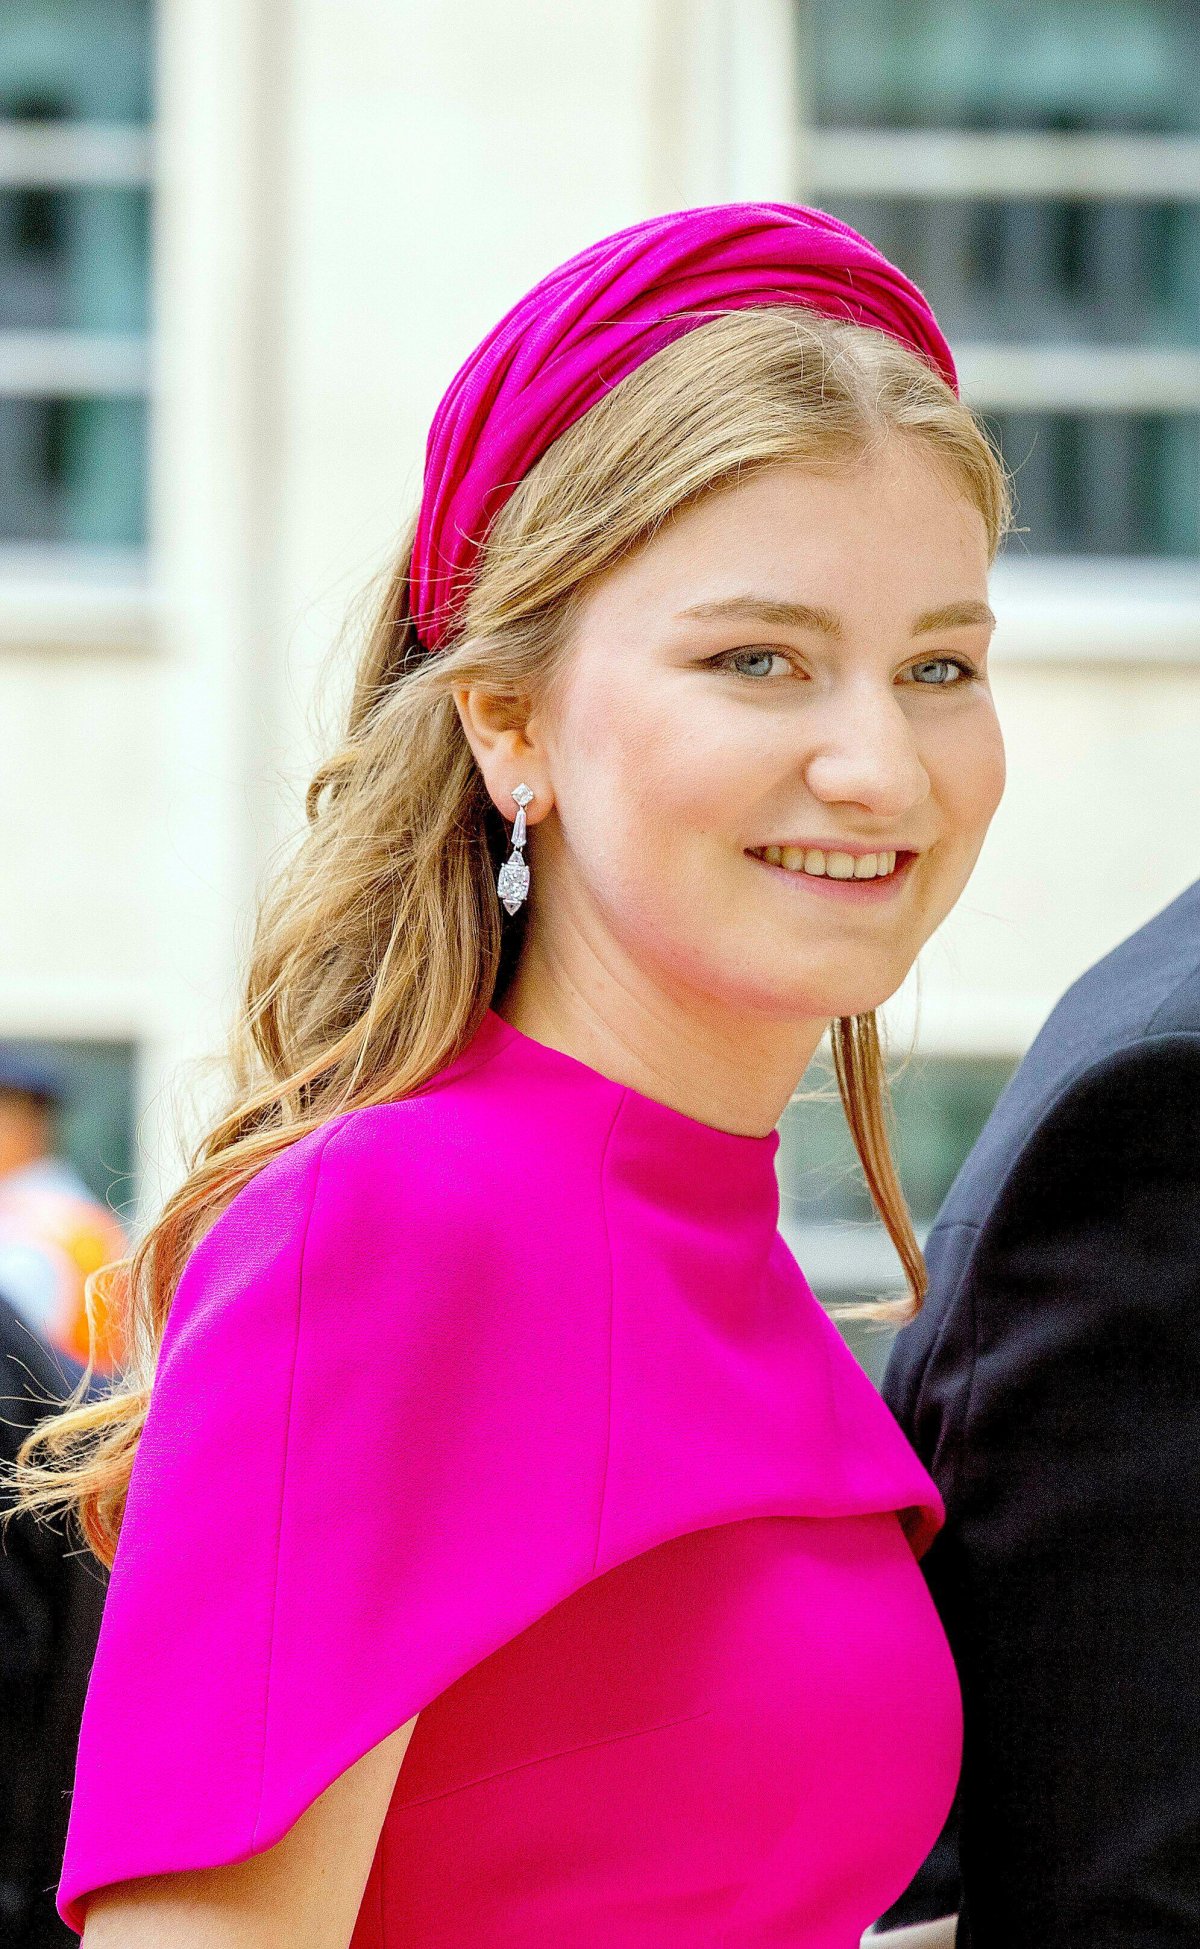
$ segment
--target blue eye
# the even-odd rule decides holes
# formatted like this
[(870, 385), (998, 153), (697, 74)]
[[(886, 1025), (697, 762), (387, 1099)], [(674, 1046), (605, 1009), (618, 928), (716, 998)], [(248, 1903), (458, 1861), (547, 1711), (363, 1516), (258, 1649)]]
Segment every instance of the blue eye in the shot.
[[(966, 660), (952, 657), (927, 660), (911, 667), (907, 675), (917, 681), (920, 687), (935, 688), (954, 688), (979, 679), (979, 671)], [(709, 660), (711, 666), (722, 669), (732, 669), (735, 674), (754, 679), (772, 676), (771, 663), (775, 658), (790, 667), (790, 659), (782, 652), (769, 649), (740, 649), (721, 653)], [(956, 672), (954, 677), (926, 680), (920, 672)], [(746, 668), (757, 663), (758, 669)]]
[(957, 679), (945, 682), (939, 681), (929, 684), (923, 684), (922, 687), (939, 687), (946, 688), (959, 687), (960, 681), (969, 681), (977, 678), (978, 673), (973, 666), (962, 660), (954, 658), (929, 659), (912, 667), (912, 674), (915, 678), (921, 670), (953, 670), (959, 673)]
[[(769, 664), (774, 657), (779, 656), (786, 662), (781, 653), (773, 650), (759, 650), (747, 649), (722, 653), (712, 661), (719, 667), (746, 661)], [(760, 675), (766, 676), (771, 674), (769, 670), (756, 672), (739, 670), (735, 674), (751, 676)]]

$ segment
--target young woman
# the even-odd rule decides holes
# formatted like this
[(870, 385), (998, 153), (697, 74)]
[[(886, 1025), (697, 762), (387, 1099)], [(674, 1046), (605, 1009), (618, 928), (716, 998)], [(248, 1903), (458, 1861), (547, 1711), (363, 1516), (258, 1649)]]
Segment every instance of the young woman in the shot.
[(934, 1486), (815, 1299), (778, 1233), (777, 1122), (826, 1029), (865, 1174), (920, 1304), (924, 1268), (889, 1155), (875, 1015), (966, 885), (1003, 787), (1003, 749), (986, 679), (988, 570), (1011, 515), (1004, 469), (957, 392), (952, 357), (920, 292), (864, 239), (820, 212), (776, 204), (688, 210), (621, 231), (554, 271), (504, 318), (456, 375), (432, 425), (422, 502), (358, 672), (343, 739), (310, 786), (307, 837), (260, 917), (229, 1107), (127, 1269), (135, 1357), (119, 1390), (44, 1424), (25, 1454), (27, 1504), (73, 1506), (112, 1577), (84, 1716), (59, 1909), (90, 1949), (480, 1949), (679, 1949), (692, 1944), (852, 1949), (921, 1862), (953, 1797), (962, 1737), (956, 1677), (917, 1562), (944, 1515)]

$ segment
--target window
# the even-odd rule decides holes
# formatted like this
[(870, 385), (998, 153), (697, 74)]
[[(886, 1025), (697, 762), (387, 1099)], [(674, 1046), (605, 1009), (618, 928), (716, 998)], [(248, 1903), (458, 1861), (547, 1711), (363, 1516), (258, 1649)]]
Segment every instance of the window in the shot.
[(964, 392), (987, 419), (1016, 478), (1019, 526), (1006, 554), (1196, 558), (1200, 551), (1200, 98), (1193, 81), (1200, 64), (1200, 10), (1179, 0), (1081, 0), (1072, 8), (1010, 0), (809, 0), (799, 7), (801, 88), (808, 105), (806, 194), (862, 231), (908, 271), (929, 297), (956, 351)]
[[(904, 1272), (872, 1205), (843, 1112), (827, 1053), (817, 1057), (780, 1124), (781, 1228), (817, 1297), (826, 1305), (903, 1293)], [(893, 1073), (892, 1095), (896, 1113), (895, 1156), (919, 1240), (924, 1239), (954, 1179), (1016, 1065), (1015, 1058), (916, 1056)], [(867, 1371), (879, 1381), (894, 1335), (876, 1324), (839, 1320), (839, 1327)]]
[(147, 421), (151, 168), (151, 0), (7, 0), (0, 12), (0, 545), (11, 557), (15, 547), (139, 549), (146, 540)]

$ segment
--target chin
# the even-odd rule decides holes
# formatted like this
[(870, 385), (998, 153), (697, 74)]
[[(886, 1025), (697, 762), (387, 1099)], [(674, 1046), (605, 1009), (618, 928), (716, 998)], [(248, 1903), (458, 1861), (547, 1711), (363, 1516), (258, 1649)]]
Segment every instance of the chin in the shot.
[(707, 991), (711, 997), (723, 993), (729, 1011), (776, 1024), (795, 1024), (830, 1021), (835, 1017), (865, 1014), (882, 1005), (895, 990), (886, 987), (815, 982), (809, 985), (781, 990), (778, 985), (765, 980), (761, 986), (751, 983), (732, 988), (714, 983)]
[(895, 993), (903, 980), (903, 975), (893, 982), (830, 984), (825, 989), (815, 986), (796, 998), (792, 1013), (798, 1016), (830, 1020), (867, 1014), (883, 1006)]

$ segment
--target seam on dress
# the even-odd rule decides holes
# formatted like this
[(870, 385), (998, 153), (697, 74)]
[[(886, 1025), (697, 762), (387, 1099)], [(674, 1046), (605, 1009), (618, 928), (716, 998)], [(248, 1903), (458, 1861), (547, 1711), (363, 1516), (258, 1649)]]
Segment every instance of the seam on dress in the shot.
[(658, 1732), (709, 1717), (715, 1708), (709, 1706), (699, 1711), (686, 1713), (651, 1725), (604, 1736), (531, 1758), (474, 1778), (442, 1791), (399, 1804), (397, 1811), (401, 1816), (410, 1809), (416, 1809), (522, 1771), (581, 1753)]
[(259, 1787), (250, 1847), (252, 1852), (257, 1845), (262, 1816), (269, 1743), (270, 1711), (282, 1536), (295, 1383), (300, 1343), (305, 1249), (315, 1207), (320, 1176), (326, 1150), (336, 1130), (345, 1119), (339, 1116), (332, 1120), (318, 1151), (312, 1173), (310, 1194), (300, 1235), (297, 1258), (295, 1326), (288, 1386), (278, 1512), (274, 1554), (275, 1572), (273, 1580), (263, 1712), (262, 1751)]
[(591, 1574), (596, 1575), (599, 1561), (612, 1441), (613, 1397), (614, 1303), (615, 1274), (605, 1186), (605, 1174), (608, 1151), (616, 1124), (628, 1094), (627, 1087), (622, 1087), (602, 1148), (599, 1169), (599, 1190), (608, 1268), (609, 1316), (608, 1405), (605, 1450), (597, 1519), (596, 1540)]

